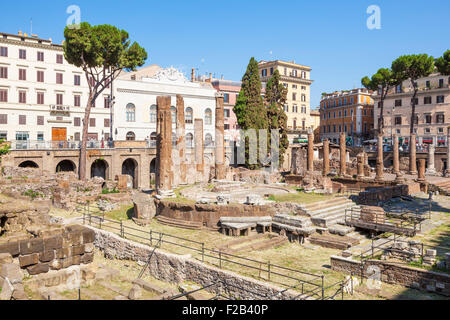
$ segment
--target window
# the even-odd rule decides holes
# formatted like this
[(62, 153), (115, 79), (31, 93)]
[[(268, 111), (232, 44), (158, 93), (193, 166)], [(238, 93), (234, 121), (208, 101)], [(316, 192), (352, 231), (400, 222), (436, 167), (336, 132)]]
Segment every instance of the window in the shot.
[(424, 104), (431, 104), (432, 102), (432, 97), (430, 96), (426, 97), (424, 97)]
[(430, 114), (426, 114), (428, 115), (425, 115), (425, 123), (430, 124), (432, 123), (432, 116)]
[(42, 52), (38, 51), (37, 54), (37, 61), (43, 62), (44, 60), (44, 52)]
[(110, 119), (106, 118), (105, 120), (104, 118), (104, 127), (106, 128), (110, 127)]
[(19, 80), (27, 81), (26, 80), (26, 69), (19, 69)]
[(104, 108), (109, 108), (109, 96), (105, 96), (104, 99)]
[(297, 77), (297, 70), (294, 69), (292, 72), (292, 76), (295, 77)]
[(157, 142), (157, 136), (156, 132), (152, 132), (150, 136), (151, 147), (152, 146), (156, 146)]
[(402, 100), (400, 99), (396, 100), (395, 101), (395, 107), (399, 107), (402, 106)]
[(74, 75), (74, 85), (76, 86), (80, 86), (81, 84), (81, 79), (80, 75)]
[(5, 79), (9, 78), (8, 77), (8, 71), (7, 67), (0, 67), (0, 78)]
[(395, 125), (401, 125), (402, 123), (402, 117), (400, 116), (396, 116), (395, 119)]
[(271, 67), (270, 70), (270, 75), (273, 75), (274, 71), (273, 67)]
[(40, 141), (44, 141), (44, 133), (42, 132), (38, 132), (37, 135), (37, 140)]
[(224, 116), (225, 118), (229, 118), (230, 116), (230, 109), (224, 109)]
[(414, 104), (417, 105), (419, 104), (419, 98), (414, 98)]
[(37, 116), (37, 125), (44, 125), (44, 116)]
[(150, 123), (156, 123), (157, 121), (157, 107), (156, 105), (152, 105), (150, 108)]
[(63, 94), (56, 94), (56, 104), (60, 106), (63, 105)]
[(95, 127), (96, 125), (96, 119), (94, 118), (90, 118), (89, 121), (89, 126), (91, 127)]
[(230, 94), (226, 93), (224, 95), (224, 103), (229, 103), (229, 95)]
[(229, 130), (230, 129), (230, 125), (228, 124), (224, 124), (224, 130)]
[(296, 104), (295, 106), (294, 104), (292, 112), (295, 113), (299, 112), (298, 111), (298, 108)]
[(7, 141), (7, 132), (3, 131), (4, 132), (0, 132), (0, 140), (3, 140)]
[(297, 89), (297, 85), (292, 85), (292, 87), (293, 89)]
[(39, 105), (43, 105), (44, 103), (44, 92), (37, 92), (37, 104)]
[(170, 110), (171, 110), (171, 118), (173, 126), (175, 124), (176, 126), (177, 120), (177, 114), (176, 107), (172, 106)]
[(213, 145), (213, 141), (212, 136), (211, 134), (207, 133), (205, 137), (205, 146), (209, 146)]
[(419, 117), (417, 116), (419, 115), (415, 115), (414, 118), (414, 124), (418, 124)]
[(19, 125), (26, 125), (26, 115), (19, 115)]
[(444, 103), (444, 97), (442, 94), (441, 96), (437, 96), (436, 98), (436, 102), (439, 103)]
[(79, 117), (75, 117), (74, 120), (74, 126), (78, 126), (77, 127), (81, 126), (81, 118)]
[(128, 132), (126, 135), (126, 140), (129, 141), (135, 141), (136, 137), (134, 132)]
[(402, 93), (402, 85), (397, 85), (395, 89), (395, 92), (398, 93)]
[(16, 132), (16, 140), (21, 141), (28, 141), (29, 139), (29, 133), (27, 132)]
[(431, 88), (431, 85), (429, 79), (427, 82), (426, 80), (426, 88), (429, 88), (427, 89)]
[(8, 48), (6, 47), (0, 47), (0, 56), (4, 57), (8, 57)]
[(286, 103), (286, 105), (284, 105), (284, 110), (285, 112), (289, 112), (289, 107)]
[(192, 148), (193, 146), (193, 135), (190, 133), (189, 132), (186, 136), (185, 140), (186, 144), (187, 149), (188, 148)]
[(19, 49), (19, 59), (26, 59), (26, 50), (22, 49)]
[(301, 99), (302, 102), (306, 102), (306, 95), (302, 94)]
[(263, 69), (262, 72), (262, 77), (266, 77), (267, 75), (267, 69)]
[(75, 95), (74, 98), (74, 106), (76, 107), (80, 107), (81, 105), (81, 96), (79, 95)]
[(211, 125), (212, 123), (212, 113), (211, 108), (210, 110), (209, 108), (205, 110), (205, 124), (207, 125)]
[(63, 56), (64, 55), (58, 54), (56, 56), (56, 63), (59, 64), (63, 64)]
[(444, 79), (439, 79), (439, 88), (443, 88), (444, 86)]
[(297, 121), (295, 118), (293, 121), (293, 128), (296, 129), (297, 127)]
[(63, 84), (63, 74), (61, 73), (56, 73), (56, 84)]
[(296, 93), (293, 93), (292, 96), (292, 100), (294, 100), (295, 102), (296, 98)]
[(439, 113), (441, 114), (437, 114), (436, 117), (436, 123), (444, 123), (445, 119), (445, 117), (443, 113)]
[(44, 72), (42, 71), (37, 71), (37, 82), (39, 82), (43, 83), (44, 81)]
[(425, 133), (430, 133), (431, 132), (430, 128), (425, 128)]
[(192, 124), (193, 122), (193, 112), (192, 108), (188, 107), (187, 109), (186, 107), (185, 116), (185, 123), (188, 124)]
[(26, 91), (19, 91), (19, 103), (26, 103)]
[(76, 132), (74, 136), (74, 140), (76, 141), (80, 141), (81, 136), (79, 132)]
[(7, 114), (0, 114), (0, 124), (7, 124)]
[(8, 90), (4, 89), (0, 89), (0, 102), (8, 102)]
[(126, 106), (126, 121), (129, 122), (135, 122), (135, 105), (131, 103)]

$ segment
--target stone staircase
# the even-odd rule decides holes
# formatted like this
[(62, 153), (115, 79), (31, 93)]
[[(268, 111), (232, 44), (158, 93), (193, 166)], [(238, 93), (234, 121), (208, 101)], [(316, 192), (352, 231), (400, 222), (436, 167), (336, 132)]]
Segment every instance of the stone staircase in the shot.
[(161, 215), (156, 217), (157, 221), (162, 224), (174, 227), (189, 229), (196, 230), (202, 229), (203, 226), (201, 222), (189, 221), (175, 219), (163, 216), (162, 217)]
[(336, 198), (331, 200), (325, 201), (309, 204), (304, 205), (302, 209), (309, 215), (314, 226), (318, 227), (319, 229), (323, 228), (328, 229), (336, 229), (334, 233), (339, 234), (343, 233), (345, 234), (353, 231), (352, 228), (344, 227), (345, 222), (344, 220), (345, 214), (345, 210), (350, 208), (357, 207), (354, 202), (346, 198), (342, 197), (343, 198)]
[(450, 180), (444, 180), (439, 182), (433, 183), (434, 186), (439, 190), (440, 194), (443, 194), (447, 196), (450, 196)]

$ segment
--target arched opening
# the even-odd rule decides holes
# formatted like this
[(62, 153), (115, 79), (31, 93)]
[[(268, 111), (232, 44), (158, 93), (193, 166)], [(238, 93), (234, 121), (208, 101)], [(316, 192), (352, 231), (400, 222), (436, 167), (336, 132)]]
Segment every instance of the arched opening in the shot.
[(109, 175), (108, 172), (109, 167), (108, 163), (104, 160), (99, 159), (95, 160), (91, 167), (91, 178), (98, 177), (102, 177), (105, 181)]
[(64, 160), (60, 162), (59, 162), (56, 168), (56, 171), (57, 173), (62, 172), (75, 172), (76, 170), (76, 166), (74, 162), (70, 160)]
[(185, 123), (188, 124), (192, 124), (193, 122), (193, 109), (189, 107), (187, 109), (186, 107), (185, 116)]
[(126, 121), (129, 122), (135, 122), (135, 115), (136, 109), (134, 104), (130, 103), (126, 106)]
[(152, 186), (156, 184), (156, 158), (155, 158), (151, 161), (150, 166), (150, 185)]
[(19, 166), (21, 168), (39, 168), (39, 166), (33, 161), (26, 161), (22, 162)]
[(135, 141), (136, 138), (135, 133), (130, 131), (130, 133), (129, 131), (126, 135), (126, 140), (129, 141)]
[(211, 146), (213, 146), (213, 139), (211, 134), (207, 133), (205, 137), (205, 145), (206, 147)]
[(122, 165), (122, 174), (125, 175), (131, 176), (132, 180), (132, 187), (137, 189), (138, 185), (138, 164), (136, 160), (130, 158), (126, 160), (125, 160)]
[(157, 107), (156, 105), (152, 105), (150, 108), (150, 123), (156, 123), (157, 121)]
[(205, 111), (205, 124), (207, 125), (211, 125), (212, 123), (212, 113), (211, 109), (207, 108)]
[(177, 112), (176, 107), (173, 106), (170, 108), (171, 112), (171, 117), (172, 125), (175, 125), (176, 128), (177, 118)]
[(186, 144), (186, 148), (193, 148), (193, 135), (190, 133), (189, 133), (185, 136)]

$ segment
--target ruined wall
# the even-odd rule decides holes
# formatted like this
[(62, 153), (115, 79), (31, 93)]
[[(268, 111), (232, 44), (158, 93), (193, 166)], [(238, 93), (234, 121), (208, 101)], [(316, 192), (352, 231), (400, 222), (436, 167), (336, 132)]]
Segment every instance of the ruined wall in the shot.
[(417, 193), (421, 191), (419, 183), (412, 182), (407, 184), (387, 187), (382, 188), (382, 187), (375, 189), (371, 189), (368, 191), (361, 192), (358, 197), (357, 203), (364, 205), (377, 205), (381, 202), (387, 201), (394, 197), (406, 196), (412, 194)]
[(275, 215), (275, 211), (272, 207), (267, 205), (259, 206), (255, 206), (236, 204), (232, 204), (225, 206), (206, 204), (192, 204), (175, 202), (171, 202), (168, 200), (162, 200), (160, 201), (156, 200), (157, 215), (161, 215), (169, 218), (187, 221), (201, 222), (205, 226), (211, 228), (217, 228), (220, 217), (263, 216), (271, 216)]
[[(184, 281), (192, 281), (200, 285), (205, 286), (219, 280), (244, 288), (244, 290), (229, 286), (229, 293), (234, 295), (236, 299), (256, 300), (264, 298), (261, 296), (270, 297), (273, 299), (285, 300), (292, 299), (299, 294), (291, 290), (286, 291), (276, 286), (231, 272), (207, 265), (196, 260), (187, 255), (183, 256), (164, 252), (156, 248), (148, 269), (152, 276), (160, 280), (172, 283), (180, 283)], [(122, 238), (110, 232), (88, 227), (95, 232), (95, 247), (104, 252), (106, 257), (119, 259), (145, 262), (154, 248)], [(210, 289), (212, 293), (221, 293), (215, 286)], [(275, 295), (280, 291), (280, 295)]]
[(93, 262), (93, 252), (94, 232), (82, 226), (74, 226), (46, 228), (36, 231), (36, 236), (26, 239), (19, 239), (27, 236), (17, 237), (18, 236), (4, 237), (0, 240), (0, 253), (9, 253), (13, 258), (17, 258), (21, 268), (26, 270), (31, 275), (46, 273), (50, 270), (58, 270), (69, 267), (73, 265), (86, 264)]
[[(338, 256), (331, 256), (331, 266), (333, 270), (349, 274), (352, 273), (358, 276), (363, 272), (364, 277), (367, 277), (373, 273), (373, 269), (374, 266), (379, 268), (381, 275), (381, 281), (387, 283), (396, 284), (421, 290), (431, 291), (445, 295), (450, 297), (450, 275), (448, 274), (429, 271), (400, 264), (377, 260), (369, 260), (365, 261), (363, 271), (360, 263), (362, 262)], [(371, 271), (367, 269), (371, 267)]]

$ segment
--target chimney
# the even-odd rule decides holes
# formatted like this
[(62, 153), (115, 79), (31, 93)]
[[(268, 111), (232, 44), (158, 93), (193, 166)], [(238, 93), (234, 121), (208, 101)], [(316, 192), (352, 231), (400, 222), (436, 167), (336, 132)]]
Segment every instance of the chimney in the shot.
[(23, 36), (23, 32), (20, 30), (19, 29), (18, 34), (19, 36)]
[(191, 82), (195, 82), (195, 70), (193, 67), (191, 70)]

